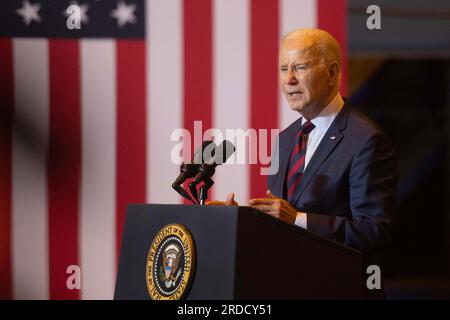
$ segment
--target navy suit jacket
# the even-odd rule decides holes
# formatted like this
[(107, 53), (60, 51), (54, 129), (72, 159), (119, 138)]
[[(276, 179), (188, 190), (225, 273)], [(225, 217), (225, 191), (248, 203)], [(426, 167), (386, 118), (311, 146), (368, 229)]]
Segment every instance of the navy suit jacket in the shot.
[[(377, 125), (352, 107), (347, 100), (321, 141), (306, 168), (299, 186), (295, 191), (292, 205), (299, 211), (307, 213), (307, 229), (318, 234), (343, 243), (354, 248), (365, 251), (379, 249), (385, 246), (390, 240), (395, 207), (395, 194), (398, 178), (397, 164), (392, 146), (388, 138)], [(301, 125), (301, 117), (280, 133), (278, 139), (271, 165), (272, 172), (268, 177), (268, 187), (274, 195), (286, 199), (286, 178), (289, 156), (293, 150), (295, 137)], [(275, 165), (278, 160), (278, 171)]]

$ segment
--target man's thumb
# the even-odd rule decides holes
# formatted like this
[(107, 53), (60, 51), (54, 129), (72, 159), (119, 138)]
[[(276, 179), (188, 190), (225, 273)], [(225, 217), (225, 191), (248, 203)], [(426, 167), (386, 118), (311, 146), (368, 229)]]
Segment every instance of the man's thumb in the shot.
[(266, 194), (269, 198), (278, 199), (278, 197), (276, 197), (276, 196), (272, 194), (270, 190), (268, 190), (267, 189)]
[(227, 206), (228, 205), (233, 205), (235, 201), (234, 200), (234, 193), (229, 193), (226, 199)]

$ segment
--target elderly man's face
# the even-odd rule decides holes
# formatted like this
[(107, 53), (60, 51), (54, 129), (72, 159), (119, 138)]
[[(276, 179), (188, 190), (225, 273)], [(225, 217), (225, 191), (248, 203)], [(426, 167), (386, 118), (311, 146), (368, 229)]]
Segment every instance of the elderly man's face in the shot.
[(280, 85), (291, 109), (300, 112), (305, 116), (314, 114), (323, 107), (329, 97), (331, 88), (329, 84), (329, 74), (326, 66), (317, 51), (311, 48), (311, 45), (305, 45), (299, 41), (283, 43), (280, 51), (279, 62), (280, 78)]

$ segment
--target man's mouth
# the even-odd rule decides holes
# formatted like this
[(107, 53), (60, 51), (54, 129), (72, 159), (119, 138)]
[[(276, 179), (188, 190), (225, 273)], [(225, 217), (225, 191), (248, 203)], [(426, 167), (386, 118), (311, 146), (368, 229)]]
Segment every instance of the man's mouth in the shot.
[(303, 93), (300, 91), (290, 91), (292, 92), (288, 92), (288, 95), (291, 97), (298, 97)]

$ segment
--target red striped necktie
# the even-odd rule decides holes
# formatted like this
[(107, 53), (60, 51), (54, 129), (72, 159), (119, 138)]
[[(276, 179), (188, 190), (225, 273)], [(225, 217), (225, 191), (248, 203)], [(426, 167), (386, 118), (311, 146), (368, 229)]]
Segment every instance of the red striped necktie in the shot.
[(297, 188), (301, 180), (303, 174), (305, 161), (306, 149), (307, 141), (305, 137), (315, 128), (314, 124), (310, 121), (306, 121), (301, 127), (296, 137), (296, 143), (290, 157), (289, 164), (289, 168), (287, 177), (286, 181), (287, 185), (287, 198), (288, 202), (291, 202), (295, 191)]

